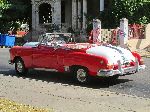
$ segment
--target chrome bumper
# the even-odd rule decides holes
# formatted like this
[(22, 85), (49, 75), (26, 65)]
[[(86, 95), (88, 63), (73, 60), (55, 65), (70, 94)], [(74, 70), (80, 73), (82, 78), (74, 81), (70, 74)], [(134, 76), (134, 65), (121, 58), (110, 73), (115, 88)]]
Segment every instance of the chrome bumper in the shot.
[(129, 67), (123, 68), (122, 68), (115, 70), (99, 70), (97, 74), (97, 76), (109, 77), (110, 76), (118, 75), (122, 76), (128, 74), (129, 73), (133, 73), (137, 72), (146, 68), (146, 66), (144, 65), (138, 65), (136, 66)]

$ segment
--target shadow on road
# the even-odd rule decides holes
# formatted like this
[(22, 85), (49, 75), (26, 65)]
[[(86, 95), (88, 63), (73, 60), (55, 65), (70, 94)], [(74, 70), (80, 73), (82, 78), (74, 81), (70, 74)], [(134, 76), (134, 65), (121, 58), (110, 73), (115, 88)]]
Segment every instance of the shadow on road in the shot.
[(22, 78), (24, 79), (29, 78), (31, 80), (35, 79), (34, 80), (38, 81), (40, 80), (44, 82), (45, 80), (48, 84), (50, 82), (57, 83), (61, 83), (63, 85), (71, 85), (84, 87), (96, 89), (105, 88), (109, 88), (111, 86), (127, 82), (131, 81), (133, 80), (125, 79), (121, 79), (111, 80), (99, 78), (93, 78), (91, 82), (87, 84), (82, 85), (77, 83), (73, 80), (73, 78), (71, 74), (64, 73), (60, 73), (50, 72), (33, 70), (29, 71), (29, 73), (23, 76), (20, 76), (16, 74), (14, 70), (10, 70), (8, 71), (0, 71), (0, 74), (3, 74), (5, 76), (13, 76), (11, 77), (15, 76), (19, 78), (23, 77)]

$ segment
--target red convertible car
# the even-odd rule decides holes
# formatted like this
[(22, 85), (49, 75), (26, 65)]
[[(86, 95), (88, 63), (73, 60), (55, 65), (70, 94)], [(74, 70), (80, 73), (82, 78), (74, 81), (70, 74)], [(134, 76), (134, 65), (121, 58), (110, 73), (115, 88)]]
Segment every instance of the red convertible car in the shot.
[(101, 77), (108, 77), (117, 78), (120, 76), (137, 72), (140, 70), (145, 69), (145, 66), (141, 57), (138, 53), (132, 52), (128, 50), (123, 48), (110, 45), (101, 45), (86, 43), (76, 43), (73, 41), (74, 39), (65, 34), (53, 34), (49, 33), (42, 37), (39, 42), (28, 42), (26, 43), (22, 46), (16, 46), (10, 49), (10, 59), (9, 63), (11, 64), (15, 64), (15, 69), (17, 74), (27, 74), (25, 73), (30, 69), (42, 69), (59, 72), (72, 72), (76, 80), (80, 83), (84, 83), (88, 82), (91, 76), (96, 77), (96, 76)]

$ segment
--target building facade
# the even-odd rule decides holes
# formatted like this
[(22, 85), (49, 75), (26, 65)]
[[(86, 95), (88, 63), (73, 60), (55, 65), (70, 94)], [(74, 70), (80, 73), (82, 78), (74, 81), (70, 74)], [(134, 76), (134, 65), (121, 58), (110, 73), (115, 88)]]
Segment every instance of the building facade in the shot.
[(97, 16), (98, 13), (99, 15), (99, 11), (103, 11), (105, 7), (104, 7), (107, 0), (103, 1), (105, 0), (32, 0), (32, 29), (38, 30), (42, 26), (57, 25), (60, 29), (64, 29), (65, 32), (68, 28), (83, 30), (86, 29), (86, 15), (88, 14), (92, 14), (93, 16)]

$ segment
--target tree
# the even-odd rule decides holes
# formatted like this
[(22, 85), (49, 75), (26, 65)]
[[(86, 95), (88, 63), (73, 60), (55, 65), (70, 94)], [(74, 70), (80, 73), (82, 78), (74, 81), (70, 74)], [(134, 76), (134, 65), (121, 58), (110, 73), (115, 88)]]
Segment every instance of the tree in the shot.
[(4, 16), (3, 15), (5, 10), (10, 9), (8, 8), (12, 5), (10, 4), (9, 4), (7, 0), (0, 0), (0, 22), (1, 28), (0, 26), (0, 31), (2, 34), (4, 30), (1, 29), (3, 28), (5, 24), (4, 23)]
[(0, 20), (0, 24), (4, 25), (1, 27), (0, 28), (0, 32), (2, 32), (7, 33), (7, 32), (10, 28), (14, 28), (17, 29), (19, 27), (20, 23), (25, 22), (31, 23), (31, 11), (32, 13), (31, 5), (31, 1), (29, 0), (1, 0), (0, 3), (1, 16)]
[(11, 6), (8, 2), (7, 0), (0, 0), (0, 19), (2, 17), (3, 11), (7, 9)]
[(150, 22), (150, 1), (148, 0), (111, 0), (111, 4), (109, 8), (104, 10), (105, 11), (100, 14), (100, 18), (104, 23), (104, 27), (115, 27), (119, 26), (119, 23), (121, 18), (125, 18), (129, 19), (129, 23), (137, 23), (146, 24)]

